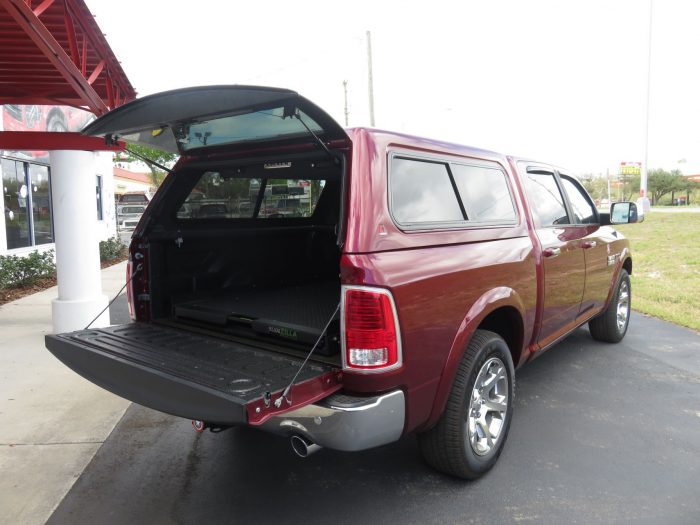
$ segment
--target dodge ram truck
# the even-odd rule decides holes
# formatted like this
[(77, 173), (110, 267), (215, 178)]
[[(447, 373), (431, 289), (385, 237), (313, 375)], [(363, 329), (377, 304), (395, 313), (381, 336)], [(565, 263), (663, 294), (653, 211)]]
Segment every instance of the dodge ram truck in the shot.
[[(193, 421), (197, 431), (245, 425), (288, 437), (298, 455), (305, 456), (321, 448), (355, 452), (394, 442), (414, 432), (426, 461), (436, 469), (464, 479), (475, 479), (493, 467), (504, 446), (513, 414), (514, 370), (538, 356), (584, 323), (595, 339), (615, 344), (625, 336), (630, 320), (632, 258), (628, 241), (612, 225), (642, 220), (633, 202), (613, 203), (609, 213), (600, 213), (581, 184), (565, 168), (463, 146), (374, 129), (341, 127), (327, 113), (292, 90), (251, 86), (212, 86), (175, 90), (144, 97), (113, 110), (88, 125), (84, 134), (137, 143), (178, 153), (181, 157), (149, 204), (132, 236), (126, 277), (131, 323), (46, 336), (46, 346), (62, 362), (97, 385), (139, 404)], [(293, 193), (304, 205), (305, 214), (264, 214), (279, 193), (281, 200)], [(233, 213), (197, 213), (209, 201)]]

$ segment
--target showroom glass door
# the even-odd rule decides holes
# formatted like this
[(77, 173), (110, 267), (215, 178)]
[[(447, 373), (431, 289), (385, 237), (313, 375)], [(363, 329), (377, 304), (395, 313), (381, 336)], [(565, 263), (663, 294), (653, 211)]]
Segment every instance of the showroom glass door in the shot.
[(34, 245), (54, 243), (51, 208), (49, 175), (49, 170), (47, 166), (32, 164), (28, 164), (31, 190), (32, 219), (34, 239)]
[(53, 234), (52, 211), (50, 192), (50, 175), (48, 166), (2, 158), (0, 164), (2, 172), (2, 183), (7, 250), (45, 244), (54, 242)]
[(1, 163), (2, 171), (3, 192), (5, 223), (7, 243), (7, 248), (12, 249), (30, 246), (32, 245), (30, 221), (28, 210), (28, 189), (26, 183), (26, 175), (24, 169), (24, 163), (8, 159), (2, 159)]

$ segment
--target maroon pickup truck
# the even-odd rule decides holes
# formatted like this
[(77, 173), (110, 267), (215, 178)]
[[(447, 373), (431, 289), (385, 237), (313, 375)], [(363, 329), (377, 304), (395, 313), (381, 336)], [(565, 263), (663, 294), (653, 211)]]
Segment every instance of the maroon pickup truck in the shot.
[[(565, 170), (550, 165), (457, 145), (366, 128), (344, 129), (319, 108), (293, 91), (249, 86), (213, 86), (164, 92), (128, 103), (91, 123), (83, 133), (139, 143), (180, 153), (180, 160), (157, 192), (133, 234), (127, 273), (127, 293), (133, 323), (47, 336), (45, 345), (64, 363), (89, 380), (136, 403), (192, 420), (198, 430), (246, 425), (289, 437), (296, 452), (302, 457), (322, 447), (353, 452), (394, 442), (407, 433), (416, 433), (426, 461), (439, 470), (464, 478), (476, 478), (494, 465), (504, 445), (513, 413), (514, 369), (533, 359), (585, 322), (596, 339), (613, 343), (622, 340), (629, 326), (632, 261), (628, 241), (610, 225), (640, 221), (634, 203), (615, 203), (609, 213), (599, 213), (583, 187)], [(305, 214), (266, 214), (259, 211), (273, 205), (276, 192), (264, 191), (267, 185), (283, 189), (280, 199), (293, 192)], [(197, 214), (195, 202), (218, 201), (236, 214)]]

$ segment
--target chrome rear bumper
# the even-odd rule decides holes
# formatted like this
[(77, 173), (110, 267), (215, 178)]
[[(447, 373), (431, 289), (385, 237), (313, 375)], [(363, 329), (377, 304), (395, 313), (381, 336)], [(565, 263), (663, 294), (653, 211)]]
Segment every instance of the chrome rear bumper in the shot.
[(375, 397), (352, 397), (340, 394), (334, 394), (317, 403), (306, 406), (281, 415), (272, 417), (259, 427), (263, 430), (285, 436), (300, 435), (314, 443), (327, 448), (343, 451), (360, 451), (396, 441), (402, 436), (405, 419), (405, 401), (403, 391), (397, 390)]

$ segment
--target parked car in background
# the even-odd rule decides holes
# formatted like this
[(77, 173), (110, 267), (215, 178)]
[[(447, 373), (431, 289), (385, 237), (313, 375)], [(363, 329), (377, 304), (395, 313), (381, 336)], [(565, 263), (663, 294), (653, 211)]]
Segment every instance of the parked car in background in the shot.
[(204, 201), (200, 203), (197, 213), (197, 218), (223, 218), (227, 217), (228, 213), (228, 208), (226, 204), (221, 202), (210, 202)]
[(279, 199), (279, 200), (268, 202), (266, 206), (261, 208), (259, 215), (270, 218), (298, 217), (302, 216), (302, 201), (299, 199)]
[(151, 195), (146, 192), (127, 192), (118, 197), (116, 208), (117, 222), (118, 229), (127, 231), (134, 229), (148, 205), (150, 201)]
[[(397, 441), (403, 435), (416, 433), (426, 462), (441, 471), (466, 479), (479, 478), (498, 461), (514, 415), (514, 370), (537, 357), (585, 323), (595, 339), (615, 344), (624, 338), (630, 322), (632, 257), (628, 240), (611, 225), (639, 219), (635, 203), (613, 203), (609, 213), (599, 213), (585, 189), (567, 170), (552, 165), (428, 139), (366, 128), (343, 129), (320, 108), (291, 90), (247, 86), (212, 86), (155, 94), (127, 104), (97, 119), (85, 133), (116, 138), (128, 134), (142, 142), (166, 140), (182, 157), (159, 189), (132, 238), (128, 267), (128, 301), (133, 323), (45, 337), (48, 349), (67, 365), (101, 387), (148, 407), (193, 420), (195, 430), (248, 426), (289, 437), (294, 451), (304, 457), (322, 447), (355, 452)], [(282, 213), (296, 207), (287, 195), (263, 209), (267, 185), (284, 194), (300, 180), (311, 181), (317, 191), (309, 192), (308, 215)], [(256, 204), (247, 217), (215, 210), (205, 214), (192, 208), (196, 195)]]
[(118, 229), (124, 231), (133, 230), (138, 223), (146, 209), (146, 205), (136, 204), (125, 204), (118, 207), (117, 218), (117, 225)]
[(141, 204), (146, 205), (150, 202), (151, 198), (150, 194), (146, 192), (128, 192), (119, 196), (118, 201), (117, 200), (118, 205), (133, 204)]

